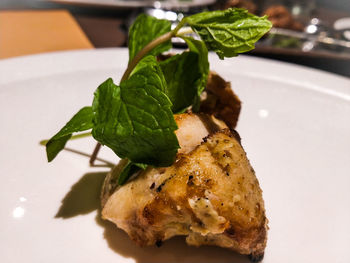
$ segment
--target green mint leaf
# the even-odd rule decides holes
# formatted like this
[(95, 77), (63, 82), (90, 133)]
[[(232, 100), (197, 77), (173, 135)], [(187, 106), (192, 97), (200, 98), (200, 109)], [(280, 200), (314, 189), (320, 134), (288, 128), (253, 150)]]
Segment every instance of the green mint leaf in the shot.
[[(167, 84), (167, 88), (166, 93), (174, 105), (172, 108), (173, 112), (178, 113), (182, 111), (191, 105), (199, 105), (199, 97), (206, 85), (209, 70), (208, 53), (206, 47), (202, 41), (198, 41), (190, 38), (184, 38), (188, 44), (190, 51), (178, 54), (164, 61), (160, 62), (160, 65), (165, 77)], [(198, 109), (197, 106), (194, 110)]]
[[(94, 120), (94, 127), (91, 133), (97, 141), (109, 147), (121, 158), (126, 158), (135, 163), (149, 164), (155, 166), (168, 166), (172, 164), (175, 158), (179, 145), (174, 131), (178, 129), (171, 110), (171, 103), (169, 99), (162, 91), (164, 88), (162, 82), (154, 83), (154, 78), (150, 78), (150, 75), (142, 75), (137, 72), (119, 86), (115, 85), (111, 78), (100, 85), (95, 93), (93, 104)], [(149, 74), (154, 74), (150, 68)], [(151, 83), (147, 80), (152, 79)]]
[(186, 21), (191, 27), (201, 38), (205, 43), (209, 50), (215, 51), (220, 58), (236, 56), (239, 53), (250, 51), (254, 48), (254, 43), (260, 39), (265, 34), (269, 31), (272, 25), (266, 16), (260, 17), (250, 14), (247, 10), (241, 9), (230, 9), (219, 11), (205, 12), (193, 15), (186, 18)]
[(124, 167), (118, 178), (118, 184), (121, 185), (125, 184), (130, 177), (135, 173), (142, 169), (143, 170), (145, 170), (146, 169), (148, 165), (139, 163), (134, 163), (129, 160), (128, 161), (128, 162)]
[(197, 89), (197, 95), (195, 98), (192, 108), (192, 110), (196, 112), (199, 110), (200, 104), (200, 96), (204, 89), (205, 89), (207, 82), (209, 71), (208, 51), (203, 41), (196, 40), (192, 38), (187, 37), (183, 37), (183, 38), (186, 42), (191, 52), (194, 52), (198, 54), (198, 68), (201, 75), (201, 76), (197, 81), (196, 85)]
[[(153, 40), (162, 35), (166, 33), (171, 31), (171, 22), (167, 20), (161, 20), (144, 14), (140, 14), (136, 19), (132, 26), (130, 27), (128, 44), (129, 50), (129, 63), (141, 49)], [(157, 46), (152, 50), (148, 53), (152, 55), (157, 55), (165, 51), (169, 50), (172, 46), (171, 41), (169, 40)]]
[(198, 67), (198, 55), (193, 52), (183, 52), (182, 54), (178, 54), (171, 57), (164, 61), (160, 62), (160, 65), (165, 77), (167, 85), (166, 93), (172, 103), (172, 111), (176, 113), (188, 107), (193, 104), (195, 96), (197, 95), (197, 91), (196, 82), (201, 77)]
[[(138, 83), (140, 78), (147, 79), (147, 83), (156, 87), (163, 92), (165, 92), (166, 85), (166, 81), (163, 74), (162, 70), (157, 61), (155, 56), (150, 55), (145, 57), (137, 64), (137, 65), (130, 75), (130, 77), (134, 75), (133, 79), (137, 81)], [(142, 82), (144, 81), (139, 81)]]
[(47, 158), (50, 163), (64, 147), (66, 143), (71, 137), (73, 133), (78, 132), (84, 131), (92, 128), (93, 124), (92, 123), (93, 115), (91, 107), (83, 107), (79, 112), (75, 114), (69, 122), (55, 135), (47, 142), (46, 147)]

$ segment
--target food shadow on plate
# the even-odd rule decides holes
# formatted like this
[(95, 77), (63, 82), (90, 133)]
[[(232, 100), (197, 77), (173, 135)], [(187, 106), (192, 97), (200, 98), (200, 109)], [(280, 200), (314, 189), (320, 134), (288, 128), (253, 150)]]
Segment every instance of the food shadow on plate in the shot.
[[(64, 219), (73, 217), (79, 215), (87, 214), (93, 211), (98, 209), (100, 206), (100, 196), (101, 188), (107, 172), (96, 172), (94, 173), (88, 173), (84, 175), (72, 186), (70, 190), (65, 196), (61, 202), (61, 206), (55, 216), (55, 218), (62, 218)], [(112, 168), (114, 165), (106, 160), (99, 158), (95, 158), (99, 163), (91, 165), (91, 167), (108, 167)], [(91, 155), (74, 149), (68, 148), (64, 148), (64, 150), (80, 155), (90, 158)]]
[(100, 194), (102, 185), (107, 172), (95, 172), (93, 173), (87, 173), (80, 178), (78, 182), (73, 185), (70, 190), (65, 196), (61, 202), (61, 205), (55, 217), (65, 219), (73, 217), (78, 215), (82, 215), (87, 214), (100, 208)]
[(138, 263), (145, 263), (150, 262), (154, 263), (173, 262), (189, 262), (194, 263), (198, 262), (203, 263), (218, 262), (223, 263), (227, 262), (234, 263), (249, 263), (248, 257), (240, 255), (230, 250), (217, 247), (204, 246), (199, 248), (187, 246), (184, 237), (175, 237), (164, 242), (161, 247), (154, 246), (141, 248), (129, 238), (127, 234), (110, 222), (105, 220), (101, 219), (100, 202), (100, 193), (103, 182), (107, 172), (96, 172), (94, 173), (86, 173), (71, 187), (70, 191), (66, 194), (58, 211), (55, 217), (58, 218), (68, 219), (76, 216), (90, 213), (97, 210), (96, 223), (104, 229), (104, 237), (108, 246), (118, 254), (124, 257), (133, 259)]

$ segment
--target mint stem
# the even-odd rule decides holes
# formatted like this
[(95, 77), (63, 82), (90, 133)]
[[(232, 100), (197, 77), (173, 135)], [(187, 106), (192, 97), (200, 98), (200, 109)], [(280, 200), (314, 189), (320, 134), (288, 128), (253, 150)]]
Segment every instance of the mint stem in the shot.
[[(91, 136), (91, 132), (86, 132), (88, 133), (83, 133), (75, 135), (74, 135), (68, 140), (72, 140), (81, 138)], [(39, 144), (45, 146), (49, 140), (43, 140), (39, 142)]]
[(171, 39), (171, 38), (176, 36), (181, 27), (185, 24), (186, 20), (187, 19), (182, 19), (180, 23), (177, 25), (175, 29), (155, 39), (149, 43), (142, 49), (136, 55), (129, 64), (127, 68), (122, 77), (120, 82), (122, 82), (128, 79), (131, 73), (141, 59), (157, 46)]
[(148, 44), (140, 51), (137, 54), (132, 60), (129, 64), (127, 68), (122, 77), (120, 82), (122, 82), (128, 79), (131, 73), (140, 60), (148, 53), (157, 46), (167, 41), (173, 37), (172, 31), (163, 35), (152, 41)]
[(95, 161), (97, 158), (98, 153), (101, 147), (101, 144), (98, 142), (96, 145), (94, 150), (90, 158), (89, 162), (91, 166), (93, 166)]

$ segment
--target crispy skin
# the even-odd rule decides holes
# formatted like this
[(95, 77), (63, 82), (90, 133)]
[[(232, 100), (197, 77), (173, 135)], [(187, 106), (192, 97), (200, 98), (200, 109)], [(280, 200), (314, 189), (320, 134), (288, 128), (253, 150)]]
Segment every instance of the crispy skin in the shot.
[[(224, 122), (217, 119), (215, 117), (204, 114), (184, 113), (186, 114), (180, 114), (174, 115), (175, 120), (179, 128), (175, 132), (176, 135), (179, 142), (180, 148), (178, 151), (178, 156), (188, 153), (198, 146), (206, 136), (222, 129), (227, 128), (227, 126)], [(117, 183), (118, 179), (117, 177), (120, 173), (127, 162), (126, 160), (121, 160), (119, 164), (114, 168), (113, 177), (112, 173), (108, 174), (102, 189), (101, 198), (102, 207), (104, 206), (108, 199), (111, 194), (115, 191), (118, 186)]]
[(205, 91), (205, 98), (201, 102), (200, 112), (208, 114), (213, 115), (217, 118), (224, 121), (230, 129), (234, 129), (237, 124), (241, 108), (241, 102), (237, 96), (231, 88), (230, 82), (227, 82), (214, 71), (210, 71), (207, 84)]
[[(187, 235), (186, 242), (190, 245), (215, 245), (231, 249), (239, 253), (250, 255), (254, 258), (262, 258), (266, 244), (267, 230), (267, 223), (261, 189), (240, 142), (238, 134), (227, 129), (222, 129), (204, 138), (201, 144), (188, 152), (179, 153), (176, 161), (172, 166), (164, 168), (150, 168), (139, 174), (139, 176), (122, 187), (116, 188), (106, 200), (102, 212), (103, 218), (112, 221), (120, 228), (127, 232), (130, 237), (141, 246), (152, 245), (176, 235)], [(110, 176), (105, 184), (109, 184)]]

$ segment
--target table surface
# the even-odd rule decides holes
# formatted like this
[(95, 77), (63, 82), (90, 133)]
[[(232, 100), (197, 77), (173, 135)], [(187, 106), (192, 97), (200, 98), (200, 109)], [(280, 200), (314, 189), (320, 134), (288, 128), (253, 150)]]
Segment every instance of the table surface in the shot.
[(47, 52), (77, 49), (90, 49), (94, 47), (80, 27), (77, 22), (67, 10), (18, 10), (14, 11), (10, 10), (0, 11), (0, 37), (1, 41), (0, 50), (0, 58), (7, 58), (25, 55), (35, 54)]

